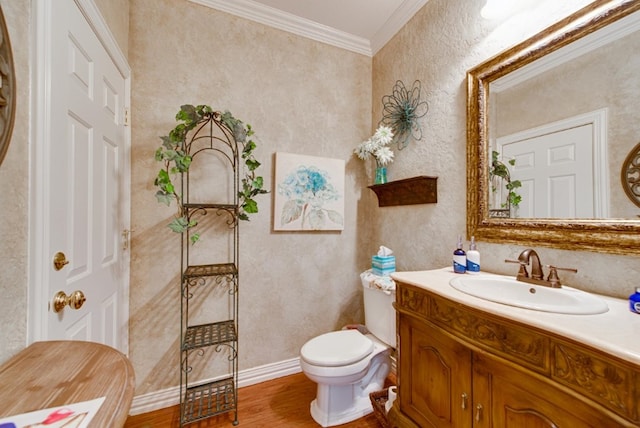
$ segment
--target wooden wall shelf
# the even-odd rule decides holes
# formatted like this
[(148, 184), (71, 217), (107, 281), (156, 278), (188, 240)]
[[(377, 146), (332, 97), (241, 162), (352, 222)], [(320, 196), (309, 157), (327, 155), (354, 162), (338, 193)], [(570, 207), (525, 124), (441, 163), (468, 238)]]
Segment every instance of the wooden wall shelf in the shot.
[(367, 186), (374, 191), (378, 197), (379, 207), (404, 205), (408, 205), (432, 203), (437, 203), (437, 177), (423, 176), (414, 177), (371, 186)]

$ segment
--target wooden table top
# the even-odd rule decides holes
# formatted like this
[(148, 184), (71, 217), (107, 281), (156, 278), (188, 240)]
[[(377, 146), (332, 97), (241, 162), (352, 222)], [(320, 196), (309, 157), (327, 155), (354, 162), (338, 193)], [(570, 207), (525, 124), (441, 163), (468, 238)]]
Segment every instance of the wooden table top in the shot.
[(4, 417), (106, 397), (102, 405), (89, 426), (94, 427), (122, 427), (126, 421), (134, 394), (135, 379), (132, 365), (126, 356), (113, 348), (98, 343), (75, 341), (48, 341), (34, 343), (16, 355), (0, 367), (0, 417)]

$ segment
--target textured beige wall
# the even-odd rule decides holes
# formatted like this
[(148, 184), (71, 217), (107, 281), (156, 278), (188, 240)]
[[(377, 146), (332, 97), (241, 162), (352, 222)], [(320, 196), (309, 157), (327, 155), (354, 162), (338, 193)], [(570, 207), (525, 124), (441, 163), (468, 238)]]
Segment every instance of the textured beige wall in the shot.
[(94, 0), (101, 14), (105, 20), (124, 55), (128, 58), (128, 45), (129, 23), (129, 8), (130, 0)]
[[(395, 249), (399, 270), (416, 270), (449, 266), (458, 233), (464, 235), (466, 230), (466, 71), (474, 66), (534, 34), (589, 2), (585, 0), (575, 0), (563, 2), (545, 2), (538, 7), (500, 22), (486, 21), (479, 16), (483, 1), (453, 0), (431, 0), (373, 59), (373, 123), (381, 117), (381, 97), (390, 92), (395, 80), (399, 79), (410, 85), (415, 79), (421, 80), (431, 109), (421, 122), (424, 134), (423, 141), (415, 142), (397, 156), (397, 160), (389, 168), (394, 179), (420, 175), (438, 175), (438, 204), (430, 205), (377, 209), (373, 210), (376, 235), (374, 239)], [(617, 256), (577, 251), (562, 251), (544, 248), (539, 251), (542, 261), (579, 269), (577, 274), (565, 274), (564, 278), (568, 284), (589, 290), (625, 298), (632, 292), (640, 272), (640, 258), (636, 256)], [(515, 274), (513, 266), (504, 263), (504, 259), (516, 257), (525, 248), (515, 245), (498, 245), (479, 242), (483, 270), (507, 274)]]
[(132, 117), (132, 229), (131, 328), (130, 349), (138, 383), (136, 395), (178, 385), (179, 289), (179, 236), (165, 228), (174, 211), (155, 202), (153, 180), (160, 165), (152, 159), (161, 137), (175, 126), (174, 116), (182, 103), (207, 104), (222, 110), (227, 109), (256, 129), (257, 155), (268, 190), (273, 188), (273, 153), (282, 152), (346, 159), (345, 227), (343, 232), (313, 233), (272, 233), (272, 193), (258, 197), (260, 213), (240, 226), (240, 370), (297, 357), (302, 343), (314, 336), (362, 319), (359, 272), (368, 266), (362, 243), (368, 242), (366, 214), (362, 209), (362, 199), (368, 197), (363, 169), (351, 155), (354, 147), (371, 131), (371, 58), (303, 38), (181, 0), (138, 0), (131, 2), (130, 63), (134, 74)]
[(29, 195), (28, 191), (29, 121), (29, 32), (30, 4), (29, 0), (1, 0), (0, 2), (8, 29), (13, 52), (17, 91), (15, 124), (9, 148), (0, 168), (0, 204), (2, 211), (0, 226), (0, 292), (6, 305), (0, 313), (0, 363), (23, 348), (26, 344), (27, 298), (27, 277), (28, 211)]

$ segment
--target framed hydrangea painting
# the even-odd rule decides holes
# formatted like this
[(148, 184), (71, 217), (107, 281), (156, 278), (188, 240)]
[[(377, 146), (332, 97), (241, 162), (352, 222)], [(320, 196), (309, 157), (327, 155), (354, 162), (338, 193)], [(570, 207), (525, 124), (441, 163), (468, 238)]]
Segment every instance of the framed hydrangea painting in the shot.
[(275, 156), (274, 224), (274, 231), (327, 231), (344, 230), (345, 163), (344, 159), (336, 159), (279, 152)]

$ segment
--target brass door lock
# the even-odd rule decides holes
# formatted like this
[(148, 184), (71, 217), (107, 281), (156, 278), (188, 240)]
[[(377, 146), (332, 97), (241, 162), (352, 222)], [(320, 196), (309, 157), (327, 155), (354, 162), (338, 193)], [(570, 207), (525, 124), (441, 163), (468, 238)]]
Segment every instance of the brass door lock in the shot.
[(54, 256), (53, 261), (54, 269), (57, 271), (61, 270), (65, 265), (69, 264), (69, 262), (66, 258), (65, 254), (61, 252), (57, 252)]

